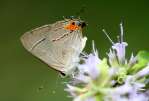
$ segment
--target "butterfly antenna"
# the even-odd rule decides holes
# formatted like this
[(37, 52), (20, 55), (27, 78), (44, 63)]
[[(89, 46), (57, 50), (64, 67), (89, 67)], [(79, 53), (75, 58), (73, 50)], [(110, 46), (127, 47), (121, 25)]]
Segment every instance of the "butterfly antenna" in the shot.
[(79, 15), (79, 18), (81, 14), (85, 12), (86, 6), (87, 5), (82, 5), (82, 6), (79, 11), (74, 14), (78, 17)]

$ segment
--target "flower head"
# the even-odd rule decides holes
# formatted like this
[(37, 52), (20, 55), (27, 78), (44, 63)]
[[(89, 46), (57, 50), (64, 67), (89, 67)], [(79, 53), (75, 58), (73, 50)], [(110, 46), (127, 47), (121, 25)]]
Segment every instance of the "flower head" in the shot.
[(121, 32), (118, 42), (114, 43), (106, 32), (107, 31), (103, 30), (106, 35), (112, 43), (112, 47), (110, 48), (110, 52), (106, 55), (108, 55), (108, 60), (107, 62), (107, 58), (102, 59), (98, 57), (98, 53), (95, 49), (94, 44), (93, 45), (93, 52), (88, 55), (81, 57), (81, 60), (83, 57), (83, 63), (78, 64), (78, 70), (75, 76), (72, 78), (74, 83), (72, 84), (67, 84), (67, 88), (66, 89), (74, 99), (74, 101), (149, 101), (149, 52), (145, 52), (143, 51), (139, 52), (137, 56), (135, 56), (132, 54), (128, 62), (125, 56), (127, 43), (123, 41), (123, 27), (121, 22), (120, 26)]

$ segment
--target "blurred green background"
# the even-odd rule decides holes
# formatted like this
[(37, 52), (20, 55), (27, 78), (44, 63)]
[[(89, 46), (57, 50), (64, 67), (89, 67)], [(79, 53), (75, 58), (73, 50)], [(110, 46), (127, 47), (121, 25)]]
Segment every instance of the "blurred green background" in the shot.
[[(34, 57), (23, 48), (21, 44), (19, 39), (22, 34), (27, 31), (33, 28), (46, 24), (52, 23), (58, 20), (62, 20), (64, 16), (71, 16), (76, 14), (77, 12), (82, 11), (80, 15), (88, 24), (87, 28), (85, 28), (84, 33), (88, 38), (87, 44), (85, 50), (85, 51), (90, 52), (91, 48), (91, 41), (94, 40), (97, 48), (99, 52), (100, 57), (106, 56), (106, 53), (111, 45), (109, 41), (105, 36), (101, 30), (104, 28), (109, 32), (112, 39), (116, 41), (116, 37), (119, 32), (119, 24), (123, 19), (124, 23), (125, 39), (129, 43), (129, 47), (127, 49), (127, 56), (132, 52), (136, 54), (140, 50), (149, 50), (149, 0), (0, 0), (0, 101), (60, 101), (71, 101), (66, 92), (64, 92), (64, 87), (63, 82), (66, 81), (59, 77), (57, 72), (51, 69), (47, 69), (49, 67)], [(84, 11), (81, 10), (84, 8)]]

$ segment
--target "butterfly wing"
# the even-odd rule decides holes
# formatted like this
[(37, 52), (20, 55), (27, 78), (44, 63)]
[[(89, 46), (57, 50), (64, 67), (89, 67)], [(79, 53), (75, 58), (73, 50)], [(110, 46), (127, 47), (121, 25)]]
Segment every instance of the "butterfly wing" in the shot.
[(62, 64), (58, 62), (54, 55), (55, 55), (55, 51), (53, 51), (52, 46), (53, 48), (51, 41), (50, 42), (48, 38), (47, 40), (47, 36), (50, 36), (52, 34), (51, 29), (53, 25), (44, 25), (44, 26), (37, 28), (33, 30), (27, 32), (21, 36), (21, 41), (24, 47), (35, 56), (37, 57), (44, 62), (53, 68), (59, 71), (61, 71)]
[(78, 30), (72, 32), (63, 28), (64, 21), (59, 21), (55, 23), (50, 25), (46, 25), (35, 29), (31, 31), (27, 32), (21, 37), (21, 41), (26, 49), (34, 55), (43, 61), (51, 67), (61, 72), (66, 74), (74, 68), (75, 63), (79, 61), (79, 55), (82, 51), (84, 47), (86, 41), (82, 36), (82, 31)]

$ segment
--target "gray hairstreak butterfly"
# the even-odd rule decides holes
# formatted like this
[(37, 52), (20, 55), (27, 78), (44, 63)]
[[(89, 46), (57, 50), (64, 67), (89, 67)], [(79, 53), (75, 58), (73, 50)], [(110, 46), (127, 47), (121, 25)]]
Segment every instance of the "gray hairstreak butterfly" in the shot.
[(26, 49), (35, 56), (47, 64), (54, 69), (64, 74), (68, 75), (72, 73), (75, 69), (76, 63), (79, 62), (79, 56), (85, 46), (87, 38), (82, 36), (82, 28), (86, 25), (85, 22), (79, 19), (71, 18), (73, 19), (65, 19), (61, 21), (58, 21), (52, 24), (45, 25), (34, 29), (25, 33), (25, 34), (21, 36), (21, 41), (23, 45), (25, 48)]

